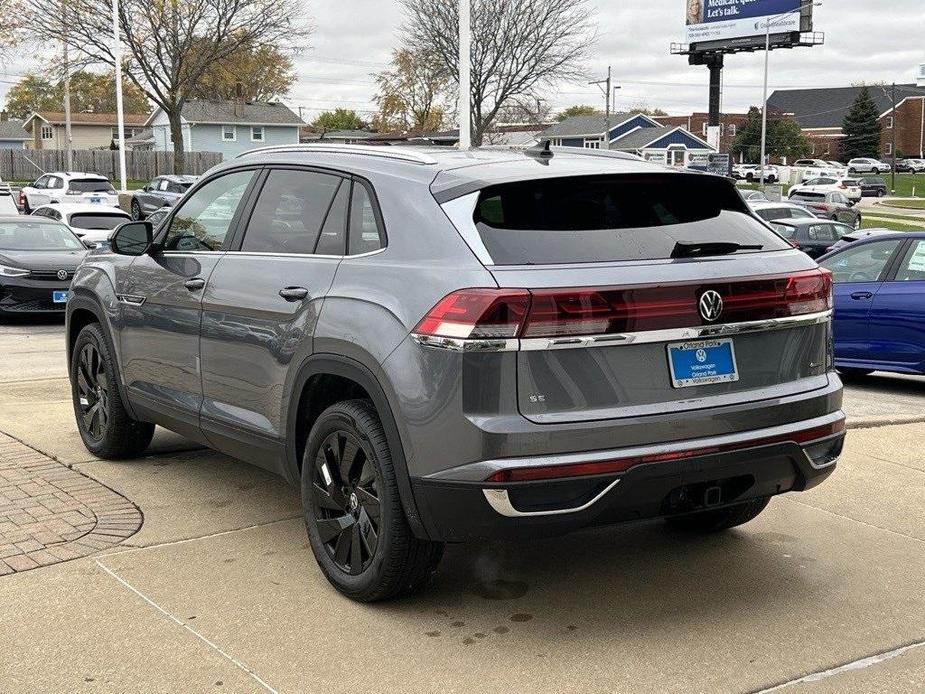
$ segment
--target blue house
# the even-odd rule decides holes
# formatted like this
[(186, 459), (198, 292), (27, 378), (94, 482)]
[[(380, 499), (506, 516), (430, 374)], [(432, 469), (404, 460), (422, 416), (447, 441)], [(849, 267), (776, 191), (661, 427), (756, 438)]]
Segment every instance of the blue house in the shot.
[(541, 140), (550, 140), (554, 146), (570, 146), (591, 149), (608, 149), (636, 154), (646, 159), (674, 166), (686, 166), (692, 154), (704, 154), (716, 151), (707, 143), (680, 126), (665, 126), (647, 115), (636, 112), (611, 114), (609, 135), (605, 144), (606, 119), (602, 115), (572, 117), (553, 125), (540, 135)]
[[(181, 124), (184, 151), (206, 151), (223, 153), (225, 159), (230, 159), (245, 151), (263, 146), (293, 144), (299, 144), (299, 127), (305, 124), (296, 114), (283, 104), (276, 102), (219, 101), (191, 100), (184, 105), (181, 114)], [(173, 146), (168, 119), (159, 107), (152, 114), (145, 125), (151, 129), (154, 151), (173, 151)]]

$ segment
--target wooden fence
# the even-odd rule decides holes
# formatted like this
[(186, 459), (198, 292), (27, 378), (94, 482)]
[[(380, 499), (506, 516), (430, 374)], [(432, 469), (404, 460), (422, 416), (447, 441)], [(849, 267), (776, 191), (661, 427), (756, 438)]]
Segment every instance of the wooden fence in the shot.
[[(44, 172), (63, 171), (67, 170), (66, 150), (32, 150), (0, 149), (0, 179), (18, 181), (34, 180)], [(159, 175), (173, 173), (174, 156), (173, 152), (126, 150), (126, 170), (128, 179), (149, 180)], [(74, 150), (72, 171), (103, 174), (115, 183), (119, 175), (119, 154), (117, 150)], [(199, 175), (223, 160), (222, 154), (214, 152), (186, 152), (184, 174)]]

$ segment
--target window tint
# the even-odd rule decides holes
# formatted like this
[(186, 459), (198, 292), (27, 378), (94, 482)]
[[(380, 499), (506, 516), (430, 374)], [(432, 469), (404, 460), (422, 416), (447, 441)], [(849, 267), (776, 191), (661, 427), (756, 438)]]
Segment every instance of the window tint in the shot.
[(249, 184), (254, 175), (254, 171), (240, 171), (222, 176), (207, 183), (186, 200), (172, 218), (164, 244), (165, 250), (189, 251), (220, 251), (236, 211)]
[(89, 179), (74, 179), (69, 182), (68, 187), (71, 191), (86, 192), (94, 192), (115, 193), (114, 189), (111, 183), (107, 180)]
[(833, 273), (833, 278), (836, 283), (849, 282), (870, 282), (877, 281), (899, 244), (901, 240), (889, 240), (864, 244), (860, 246), (853, 246), (825, 261), (822, 265)]
[(670, 258), (678, 242), (728, 241), (746, 245), (760, 245), (765, 250), (787, 249), (790, 245), (746, 213), (747, 208), (734, 188), (725, 181), (711, 177), (682, 174), (650, 174), (541, 179), (492, 186), (482, 191), (475, 212), (475, 223), (486, 248), (496, 264), (546, 264)]
[(34, 184), (33, 187), (37, 189), (45, 189), (47, 186), (50, 177), (46, 175), (42, 175)]
[(248, 224), (242, 247), (242, 251), (286, 253), (312, 253), (333, 200), (343, 179), (337, 176), (306, 171), (274, 170), (268, 175)]
[(185, 193), (191, 186), (191, 183), (187, 183), (167, 182), (165, 190), (170, 193), (179, 194)]
[(808, 230), (808, 236), (810, 240), (821, 241), (835, 241), (837, 238), (830, 224), (816, 224), (810, 226)]
[(914, 241), (905, 255), (901, 263), (896, 277), (896, 281), (925, 281), (925, 241)]
[(111, 214), (106, 214), (74, 213), (70, 219), (70, 226), (81, 229), (96, 230), (110, 230), (114, 229), (118, 226), (129, 221), (129, 217), (125, 215)]
[(321, 255), (344, 255), (346, 251), (346, 234), (348, 207), (350, 192), (350, 183), (345, 181), (340, 187), (323, 226), (322, 231), (315, 249), (315, 253)]
[(169, 181), (165, 179), (163, 179), (159, 181), (158, 185), (157, 190), (161, 191), (165, 191), (169, 189)]
[(380, 250), (384, 245), (384, 240), (378, 222), (375, 209), (368, 190), (366, 186), (359, 182), (354, 182), (350, 211), (349, 254), (354, 255)]

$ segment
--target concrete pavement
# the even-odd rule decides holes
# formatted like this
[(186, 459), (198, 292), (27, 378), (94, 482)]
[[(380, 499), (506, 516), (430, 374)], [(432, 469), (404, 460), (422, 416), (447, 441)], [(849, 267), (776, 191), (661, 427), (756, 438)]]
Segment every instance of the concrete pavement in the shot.
[(370, 606), (353, 605), (329, 588), (312, 559), (300, 519), (297, 493), (272, 476), (159, 430), (155, 446), (143, 459), (116, 463), (94, 459), (75, 438), (59, 325), (0, 327), (0, 430), (114, 489), (143, 509), (144, 526), (123, 544), (90, 557), (0, 577), (0, 691), (457, 692), (763, 691), (783, 684), (788, 691), (916, 691), (925, 688), (925, 451), (925, 424), (874, 425), (913, 413), (925, 420), (925, 380), (884, 377), (850, 382), (846, 410), (868, 428), (852, 430), (839, 471), (815, 491), (778, 497), (756, 521), (723, 536), (691, 538), (654, 523), (591, 531), (543, 541), (450, 547), (432, 589), (406, 601)]

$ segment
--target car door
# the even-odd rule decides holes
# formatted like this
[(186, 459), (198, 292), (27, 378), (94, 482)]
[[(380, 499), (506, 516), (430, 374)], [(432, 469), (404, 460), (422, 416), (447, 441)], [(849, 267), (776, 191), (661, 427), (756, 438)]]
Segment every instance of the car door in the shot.
[(155, 201), (156, 192), (162, 179), (158, 176), (136, 194), (143, 212), (147, 213), (159, 207)]
[(899, 368), (921, 372), (925, 371), (925, 239), (910, 239), (902, 251), (902, 257), (874, 297), (870, 312), (871, 348), (880, 361), (888, 362)]
[(122, 312), (120, 345), (125, 383), (133, 403), (153, 421), (164, 423), (192, 438), (202, 438), (198, 420), (202, 396), (200, 369), (199, 338), (203, 289), (223, 253), (257, 173), (254, 167), (219, 174), (207, 182), (180, 206), (161, 228), (152, 251), (135, 259), (129, 269), (117, 278), (117, 292)]
[(256, 201), (237, 242), (216, 267), (203, 297), (202, 352), (203, 394), (202, 419), (204, 429), (215, 447), (267, 467), (282, 464), (287, 386), (294, 375), (290, 367), (312, 353), (312, 337), (322, 304), (346, 249), (347, 221), (352, 182), (348, 176), (302, 168), (271, 168), (264, 175)]
[(824, 260), (821, 265), (833, 273), (834, 289), (834, 343), (836, 360), (865, 360), (871, 358), (869, 315), (873, 300), (877, 293), (896, 253), (902, 243), (902, 239), (891, 239), (882, 241), (854, 244)]

